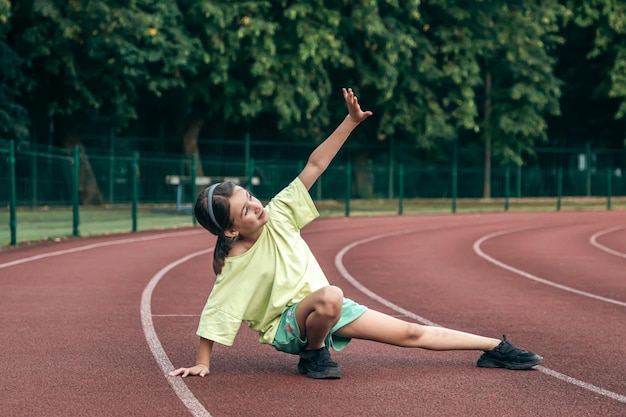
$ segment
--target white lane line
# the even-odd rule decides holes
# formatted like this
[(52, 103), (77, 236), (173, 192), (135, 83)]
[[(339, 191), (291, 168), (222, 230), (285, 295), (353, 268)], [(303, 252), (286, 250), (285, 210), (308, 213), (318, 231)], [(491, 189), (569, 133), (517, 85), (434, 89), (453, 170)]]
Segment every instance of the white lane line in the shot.
[[(427, 325), (441, 326), (416, 314), (412, 313), (382, 297), (365, 287), (355, 278), (349, 273), (343, 264), (343, 257), (349, 250), (361, 244), (370, 242), (374, 240), (418, 231), (420, 230), (411, 230), (407, 231), (387, 233), (370, 237), (353, 242), (339, 251), (335, 258), (335, 264), (343, 277), (352, 285), (360, 291), (376, 301), (405, 316)], [(623, 403), (626, 403), (626, 396), (616, 393), (577, 379), (542, 366), (537, 366), (534, 368), (545, 374), (556, 378), (560, 380), (580, 387)]]
[(415, 314), (397, 305), (378, 295), (364, 286), (350, 274), (344, 266), (342, 261), (344, 254), (356, 246), (376, 240), (388, 237), (430, 230), (433, 230), (429, 228), (427, 229), (412, 229), (387, 233), (373, 236), (356, 241), (346, 246), (339, 251), (335, 258), (335, 265), (343, 277), (358, 290), (379, 303), (407, 317), (427, 325), (440, 327), (439, 325), (425, 318)]
[(529, 229), (511, 229), (513, 230), (508, 230), (496, 232), (483, 236), (474, 243), (473, 247), (476, 254), (488, 261), (502, 268), (528, 279), (569, 292), (586, 297), (601, 301), (618, 305), (626, 308), (626, 302), (617, 300), (580, 290), (544, 279), (499, 261), (483, 252), (481, 249), (481, 245), (486, 241), (492, 238)]
[(542, 366), (535, 366), (535, 370), (536, 369), (543, 373), (551, 376), (563, 381), (580, 387), (601, 395), (605, 396), (623, 403), (626, 403), (626, 396), (604, 389), (583, 381), (574, 378)]
[[(143, 291), (140, 308), (141, 318), (144, 335), (154, 357), (178, 397), (192, 414), (197, 417), (211, 417), (210, 413), (200, 403), (180, 377), (175, 378), (169, 377), (168, 372), (175, 368), (165, 353), (154, 328), (151, 311), (151, 299), (153, 290), (166, 273), (177, 266), (197, 256), (210, 253), (214, 248), (193, 253), (170, 264), (159, 271), (151, 280)], [(153, 240), (170, 237), (177, 237), (201, 233), (201, 231), (184, 231), (186, 232), (165, 233), (151, 236), (120, 239), (81, 246), (73, 248), (45, 253), (0, 264), (0, 269), (56, 256), (60, 256), (73, 253), (109, 246)], [(196, 315), (161, 315), (165, 316), (198, 316)]]
[(617, 226), (598, 232), (591, 236), (590, 243), (594, 246), (608, 253), (616, 256), (621, 257), (626, 259), (626, 254), (615, 250), (599, 243), (597, 239), (601, 236), (623, 229), (621, 226)]
[[(169, 359), (162, 346), (155, 330), (152, 318), (158, 316), (186, 316), (184, 315), (152, 315), (151, 310), (151, 301), (152, 293), (159, 282), (165, 275), (168, 272), (179, 265), (195, 257), (211, 252), (213, 248), (193, 253), (170, 264), (159, 271), (150, 281), (144, 290), (141, 301), (141, 317), (143, 330), (148, 344), (155, 359), (168, 381), (181, 401), (192, 415), (199, 417), (211, 417), (211, 415), (190, 390), (180, 377), (170, 377), (169, 372), (175, 368)], [(426, 320), (417, 316), (406, 310), (399, 311), (403, 317), (407, 315), (418, 320)], [(410, 233), (407, 231), (400, 233)], [(382, 298), (380, 302), (385, 302)]]
[(164, 350), (156, 333), (153, 322), (151, 311), (151, 299), (154, 289), (162, 278), (171, 270), (183, 263), (195, 257), (212, 252), (213, 248), (190, 254), (176, 261), (171, 263), (162, 269), (153, 277), (145, 288), (142, 295), (140, 308), (142, 325), (146, 340), (155, 359), (162, 371), (165, 377), (172, 387), (178, 397), (193, 416), (200, 417), (211, 417), (211, 415), (204, 407), (189, 389), (181, 377), (171, 377), (167, 374), (174, 369), (175, 369)]
[(198, 231), (186, 231), (184, 232), (166, 233), (142, 237), (138, 237), (121, 239), (96, 243), (63, 250), (55, 251), (19, 259), (12, 261), (0, 264), (0, 269), (51, 257), (64, 255), (108, 246), (154, 240), (169, 237), (175, 237), (201, 233)]

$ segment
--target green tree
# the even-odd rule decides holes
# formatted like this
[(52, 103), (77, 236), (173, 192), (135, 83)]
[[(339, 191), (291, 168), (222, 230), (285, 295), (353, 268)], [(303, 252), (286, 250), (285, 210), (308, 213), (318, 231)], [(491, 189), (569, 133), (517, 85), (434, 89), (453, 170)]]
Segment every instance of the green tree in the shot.
[(562, 83), (556, 76), (554, 70), (555, 63), (554, 50), (564, 40), (557, 35), (562, 20), (569, 12), (556, 1), (541, 1), (537, 2), (522, 2), (516, 7), (507, 7), (506, 3), (497, 6), (494, 20), (500, 24), (496, 27), (490, 26), (496, 32), (487, 33), (487, 37), (495, 40), (495, 50), (483, 55), (484, 97), (482, 132), (485, 145), (485, 166), (484, 197), (490, 197), (490, 160), (494, 159), (502, 164), (513, 162), (521, 164), (520, 151), (532, 151), (536, 142), (547, 140), (547, 116), (560, 114), (559, 101)]
[(517, 149), (531, 149), (535, 141), (546, 137), (547, 124), (544, 116), (559, 112), (560, 83), (553, 73), (554, 58), (549, 53), (560, 40), (555, 34), (559, 27), (559, 20), (566, 11), (556, 0), (545, 2), (519, 2), (439, 0), (422, 4), (418, 1), (405, 2), (401, 5), (395, 2), (367, 1), (346, 5), (342, 10), (343, 23), (341, 33), (356, 64), (349, 70), (355, 83), (366, 88), (371, 96), (378, 97), (376, 104), (380, 120), (377, 136), (381, 141), (393, 135), (397, 143), (412, 143), (423, 149), (445, 150), (461, 131), (474, 132), (485, 148), (485, 175), (483, 195), (490, 197), (491, 159), (504, 163), (519, 160)]
[[(81, 144), (81, 123), (94, 115), (107, 118), (112, 126), (119, 127), (136, 117), (136, 98), (140, 89), (146, 89), (155, 95), (183, 83), (177, 69), (186, 65), (197, 43), (182, 31), (179, 23), (181, 16), (174, 3), (140, 0), (124, 5), (106, 1), (87, 1), (35, 0), (16, 3), (11, 27), (14, 49), (26, 60), (22, 70), (34, 82), (24, 99), (37, 133), (41, 134), (52, 121), (57, 142), (69, 149)], [(102, 199), (90, 169), (88, 160), (84, 157), (82, 179), (83, 203), (100, 203)]]
[(463, 79), (464, 96), (468, 98), (477, 111), (473, 127), (470, 119), (465, 125), (477, 133), (484, 146), (484, 169), (483, 196), (488, 199), (491, 195), (491, 161), (495, 160), (501, 163), (520, 162), (519, 150), (532, 150), (536, 140), (546, 140), (547, 125), (546, 116), (559, 113), (560, 82), (553, 71), (555, 60), (550, 53), (560, 41), (556, 34), (561, 19), (567, 11), (555, 0), (551, 1), (501, 2), (494, 1), (474, 2), (459, 1), (449, 2), (441, 1), (433, 15), (446, 17), (437, 34), (443, 40), (442, 51), (448, 56), (446, 66), (451, 66), (449, 73), (456, 79)]
[(439, 140), (454, 138), (456, 125), (472, 124), (472, 111), (467, 118), (467, 110), (471, 102), (457, 99), (463, 94), (458, 86), (464, 85), (461, 78), (455, 80), (453, 74), (447, 72), (448, 68), (440, 60), (446, 61), (446, 57), (441, 55), (442, 42), (432, 35), (433, 27), (437, 25), (436, 19), (424, 13), (424, 8), (419, 1), (402, 2), (364, 1), (357, 3), (346, 3), (341, 10), (342, 21), (339, 34), (344, 44), (345, 54), (351, 58), (349, 64), (333, 72), (333, 85), (352, 84), (364, 91), (360, 94), (368, 98), (367, 104), (375, 107), (378, 123), (374, 138), (381, 141), (393, 136), (401, 143), (408, 143), (424, 148), (436, 147)]
[(562, 101), (563, 117), (551, 120), (551, 131), (557, 144), (571, 146), (592, 143), (599, 147), (620, 148), (625, 147), (626, 111), (626, 6), (622, 1), (608, 0), (587, 0), (567, 3), (573, 12), (562, 30), (562, 34), (566, 39), (566, 44), (558, 50), (559, 59), (558, 74), (567, 83)]
[(20, 70), (22, 60), (6, 41), (6, 37), (10, 29), (10, 19), (11, 15), (10, 4), (9, 0), (0, 0), (0, 138), (14, 139), (19, 140), (27, 140), (29, 132), (29, 123), (27, 111), (18, 101), (20, 94), (20, 88), (26, 86), (26, 80), (23, 76)]
[[(185, 154), (196, 159), (197, 174), (203, 174), (198, 151), (198, 137), (204, 126), (210, 126), (214, 135), (230, 126), (238, 126), (240, 131), (250, 130), (253, 126), (273, 132), (281, 131), (283, 136), (292, 138), (321, 139), (329, 125), (328, 96), (338, 94), (332, 90), (327, 68), (349, 64), (349, 59), (337, 36), (340, 19), (338, 11), (323, 7), (323, 2), (316, 1), (248, 2), (195, 1), (180, 3), (186, 31), (197, 34), (202, 44), (203, 59), (192, 72), (180, 69), (186, 87), (173, 90), (159, 101), (173, 103), (177, 111), (169, 112), (178, 135), (182, 140)], [(166, 108), (161, 104), (155, 104), (156, 109), (166, 115)]]

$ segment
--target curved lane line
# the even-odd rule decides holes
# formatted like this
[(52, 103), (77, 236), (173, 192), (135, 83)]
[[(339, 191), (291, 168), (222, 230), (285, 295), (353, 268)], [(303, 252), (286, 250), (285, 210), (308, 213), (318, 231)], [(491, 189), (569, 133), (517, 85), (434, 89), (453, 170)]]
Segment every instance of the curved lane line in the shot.
[(608, 253), (616, 256), (621, 257), (626, 259), (626, 253), (624, 253), (617, 251), (599, 243), (597, 240), (600, 236), (614, 232), (623, 229), (620, 225), (615, 227), (611, 228), (598, 232), (591, 236), (590, 241), (592, 245)]
[(142, 325), (146, 340), (155, 359), (176, 394), (193, 416), (200, 417), (211, 417), (211, 415), (204, 407), (190, 390), (180, 377), (170, 377), (168, 374), (174, 367), (164, 350), (156, 333), (153, 323), (151, 309), (151, 299), (153, 291), (159, 282), (169, 271), (195, 257), (209, 253), (214, 250), (212, 248), (190, 254), (176, 261), (171, 263), (159, 271), (150, 281), (143, 291), (140, 308)]
[(580, 290), (550, 281), (521, 270), (499, 261), (483, 252), (480, 247), (484, 242), (492, 238), (529, 229), (514, 229), (491, 233), (482, 237), (475, 242), (473, 246), (475, 253), (489, 262), (509, 271), (528, 279), (569, 292), (597, 300), (618, 305), (626, 308), (626, 302), (621, 301), (605, 297), (595, 294)]
[(187, 231), (183, 232), (167, 233), (143, 237), (138, 237), (122, 239), (96, 243), (63, 250), (55, 251), (29, 257), (19, 259), (1, 264), (0, 265), (0, 269), (17, 265), (42, 259), (57, 256), (89, 250), (109, 246), (153, 240), (168, 237), (174, 237), (200, 233), (200, 231)]
[[(151, 311), (151, 298), (154, 288), (168, 271), (192, 258), (211, 252), (213, 248), (193, 253), (170, 264), (157, 273), (151, 280), (144, 290), (140, 307), (142, 324), (147, 342), (155, 359), (179, 398), (194, 416), (203, 417), (211, 417), (211, 415), (202, 405), (188, 388), (181, 378), (170, 378), (168, 374), (169, 370), (173, 369), (173, 365), (165, 353), (154, 328)], [(393, 232), (374, 236), (354, 242), (340, 250), (335, 259), (335, 264), (344, 278), (357, 289), (374, 300), (405, 316), (427, 325), (441, 326), (427, 319), (402, 308), (379, 296), (361, 284), (353, 277), (349, 273), (342, 263), (342, 258), (347, 251), (358, 245), (382, 238), (422, 231), (433, 230), (431, 228)], [(201, 233), (198, 231), (169, 233), (137, 238), (124, 239), (87, 245), (81, 247), (51, 252), (20, 259), (0, 264), (0, 269), (50, 257), (57, 256), (114, 245), (152, 240), (168, 237)], [(536, 369), (546, 374), (624, 403), (626, 403), (626, 396), (621, 395), (595, 386), (538, 365)], [(616, 301), (589, 294), (595, 298), (609, 302)], [(496, 264), (508, 270), (508, 265), (502, 264), (494, 260)], [(548, 281), (543, 283), (560, 287), (568, 288)], [(538, 277), (528, 278), (543, 281)], [(576, 293), (586, 293), (571, 289)], [(615, 230), (609, 229), (608, 233)]]
[(343, 257), (348, 251), (357, 246), (372, 241), (380, 239), (399, 235), (432, 230), (431, 227), (427, 229), (414, 229), (397, 232), (391, 232), (373, 236), (356, 241), (346, 246), (339, 251), (335, 258), (335, 265), (344, 279), (345, 279), (359, 291), (381, 304), (403, 315), (426, 325), (441, 327), (441, 326), (425, 318), (411, 312), (397, 305), (378, 295), (364, 286), (349, 273), (342, 263)]
[[(210, 413), (206, 410), (180, 378), (170, 378), (168, 374), (169, 370), (173, 369), (173, 365), (167, 356), (156, 334), (153, 323), (151, 311), (151, 298), (154, 288), (167, 272), (192, 258), (211, 252), (214, 248), (210, 248), (186, 256), (166, 266), (154, 275), (143, 291), (140, 308), (142, 326), (146, 340), (155, 359), (178, 397), (192, 414), (197, 417), (211, 417)], [(168, 237), (175, 237), (201, 233), (198, 231), (167, 233), (144, 237), (128, 238), (96, 243), (73, 248), (45, 253), (0, 264), (0, 269), (51, 257), (64, 255), (109, 246), (153, 240)]]
[[(346, 281), (371, 298), (380, 303), (401, 314), (427, 325), (441, 326), (433, 322), (404, 309), (378, 295), (364, 286), (347, 271), (343, 264), (343, 256), (351, 249), (361, 244), (370, 242), (374, 240), (398, 235), (416, 232), (422, 230), (408, 230), (410, 231), (395, 232), (387, 233), (370, 237), (356, 241), (343, 248), (335, 257), (335, 264)], [(610, 398), (626, 404), (626, 396), (598, 387), (594, 385), (574, 378), (542, 366), (536, 366), (535, 369), (545, 374), (566, 382)]]

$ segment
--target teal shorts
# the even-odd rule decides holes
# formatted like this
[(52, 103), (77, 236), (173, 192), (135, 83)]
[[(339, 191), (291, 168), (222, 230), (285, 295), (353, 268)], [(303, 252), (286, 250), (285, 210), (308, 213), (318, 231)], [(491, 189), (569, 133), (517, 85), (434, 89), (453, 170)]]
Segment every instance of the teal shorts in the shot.
[[(272, 344), (277, 350), (292, 354), (298, 354), (303, 351), (307, 341), (300, 338), (300, 330), (296, 318), (295, 311), (297, 304), (293, 304), (282, 315), (279, 323), (279, 327)], [(347, 298), (344, 298), (341, 317), (338, 322), (331, 330), (325, 341), (325, 346), (334, 350), (339, 351), (345, 348), (351, 339), (339, 336), (335, 334), (337, 330), (359, 318), (368, 308), (355, 302)]]

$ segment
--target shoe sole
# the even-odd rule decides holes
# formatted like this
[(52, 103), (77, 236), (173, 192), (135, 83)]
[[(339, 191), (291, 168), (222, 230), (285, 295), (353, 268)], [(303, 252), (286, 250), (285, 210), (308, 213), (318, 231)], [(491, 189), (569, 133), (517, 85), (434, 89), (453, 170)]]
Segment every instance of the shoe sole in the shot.
[(544, 359), (541, 357), (537, 357), (535, 360), (526, 362), (520, 363), (501, 361), (494, 359), (486, 359), (480, 358), (477, 363), (477, 367), (488, 368), (504, 368), (512, 370), (524, 370), (529, 369), (536, 365), (540, 364)]
[(317, 379), (341, 379), (341, 372), (340, 368), (328, 369), (319, 372), (307, 370), (302, 368), (298, 365), (298, 370), (300, 374), (305, 374), (308, 378)]

